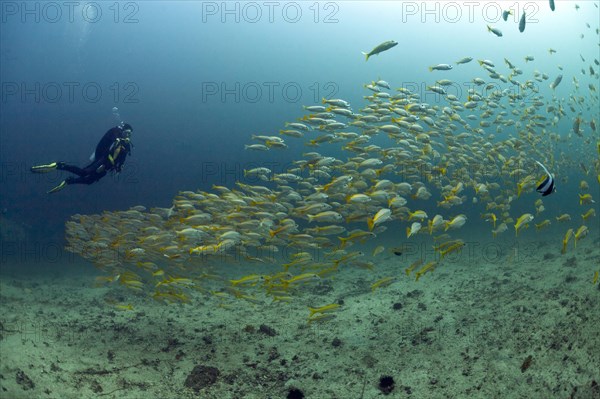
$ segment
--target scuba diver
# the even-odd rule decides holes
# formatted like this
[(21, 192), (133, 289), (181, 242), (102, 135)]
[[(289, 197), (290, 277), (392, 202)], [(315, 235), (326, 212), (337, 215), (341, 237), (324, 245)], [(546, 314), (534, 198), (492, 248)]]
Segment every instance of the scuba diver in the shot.
[(133, 130), (130, 124), (122, 123), (121, 124), (107, 131), (98, 144), (94, 152), (90, 158), (91, 163), (85, 167), (81, 168), (61, 162), (55, 162), (45, 165), (40, 165), (31, 167), (31, 172), (36, 173), (46, 173), (56, 170), (63, 170), (77, 175), (77, 177), (72, 176), (65, 179), (57, 186), (46, 193), (50, 194), (59, 191), (71, 184), (91, 184), (96, 182), (106, 175), (110, 171), (118, 173), (121, 171), (127, 156), (131, 153), (132, 144), (130, 138)]

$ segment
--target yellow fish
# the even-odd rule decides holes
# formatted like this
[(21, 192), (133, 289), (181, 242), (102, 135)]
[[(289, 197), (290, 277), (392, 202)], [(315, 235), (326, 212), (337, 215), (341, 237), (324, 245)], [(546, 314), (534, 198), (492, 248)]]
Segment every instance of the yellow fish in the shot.
[(340, 304), (335, 303), (327, 305), (316, 308), (308, 307), (310, 313), (309, 317), (312, 317), (314, 314), (328, 312), (336, 310), (340, 308)]
[(585, 212), (587, 213), (581, 215), (584, 221), (587, 221), (587, 219), (596, 215), (595, 212), (596, 211), (592, 208)]
[(436, 268), (434, 267), (438, 264), (435, 262), (429, 262), (418, 271), (415, 276), (416, 276), (416, 280), (414, 281), (418, 281), (422, 275), (428, 272), (428, 271), (432, 271)]
[(425, 212), (421, 210), (418, 210), (414, 212), (409, 212), (409, 216), (408, 221), (412, 220), (413, 218), (420, 219), (425, 219), (428, 217), (426, 212)]
[(441, 258), (442, 259), (444, 258), (446, 254), (451, 253), (457, 251), (461, 249), (465, 246), (465, 243), (463, 242), (457, 242), (448, 247), (440, 252)]
[(583, 194), (579, 194), (579, 201), (580, 205), (584, 204), (588, 204), (596, 202), (592, 199), (592, 195), (588, 193), (588, 194), (581, 195)]
[(576, 248), (577, 242), (577, 241), (587, 236), (587, 235), (589, 231), (587, 227), (588, 226), (583, 225), (578, 228), (574, 235), (574, 243)]
[(394, 282), (395, 281), (395, 277), (386, 277), (377, 281), (371, 285), (371, 290), (374, 291), (378, 288), (387, 286)]
[(519, 231), (523, 226), (527, 226), (529, 222), (531, 222), (534, 218), (534, 216), (529, 213), (526, 213), (521, 216), (518, 219), (515, 225), (514, 226), (515, 230), (515, 234), (517, 237)]
[(550, 220), (547, 219), (538, 224), (535, 224), (536, 230), (540, 230), (541, 229), (550, 226)]
[(119, 305), (115, 305), (115, 308), (119, 310), (128, 311), (132, 311), (134, 310), (133, 305), (129, 304), (126, 305), (122, 304), (117, 304)]
[(573, 229), (571, 228), (569, 229), (568, 229), (563, 240), (563, 246), (561, 252), (563, 254), (567, 253), (566, 252), (567, 246), (570, 239), (573, 233)]
[(381, 253), (385, 250), (385, 247), (381, 245), (375, 248), (372, 255), (373, 257), (376, 256)]
[(367, 222), (368, 223), (369, 231), (372, 231), (375, 225), (386, 221), (391, 220), (391, 210), (387, 208), (381, 208), (376, 214), (373, 218), (369, 218)]
[(423, 262), (423, 260), (421, 259), (419, 259), (414, 262), (407, 268), (405, 270), (406, 275), (408, 276), (416, 267), (420, 266)]
[(236, 286), (240, 284), (249, 284), (254, 285), (261, 281), (264, 281), (264, 276), (255, 274), (245, 276), (237, 280), (230, 280), (231, 284), (234, 286)]
[(318, 280), (320, 279), (319, 275), (312, 273), (306, 273), (299, 275), (295, 276), (288, 280), (282, 280), (286, 288), (289, 284), (295, 283), (297, 283), (308, 282)]

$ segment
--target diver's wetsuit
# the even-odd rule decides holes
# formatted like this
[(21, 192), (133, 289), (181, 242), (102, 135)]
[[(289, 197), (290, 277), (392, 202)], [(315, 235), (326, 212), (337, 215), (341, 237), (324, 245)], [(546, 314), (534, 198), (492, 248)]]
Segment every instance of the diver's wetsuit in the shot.
[(114, 170), (120, 172), (127, 156), (131, 151), (131, 142), (127, 139), (122, 139), (122, 131), (119, 127), (115, 127), (107, 131), (98, 144), (94, 153), (92, 163), (82, 168), (75, 166), (66, 164), (58, 161), (56, 169), (71, 172), (79, 177), (69, 177), (65, 180), (66, 184), (91, 184), (99, 180), (106, 175), (108, 171)]
[(91, 184), (99, 180), (106, 175), (108, 171), (120, 172), (127, 157), (130, 154), (132, 146), (130, 139), (133, 130), (130, 124), (122, 122), (119, 126), (112, 128), (106, 132), (98, 144), (92, 157), (92, 162), (83, 168), (67, 164), (63, 162), (53, 162), (49, 164), (32, 166), (31, 173), (46, 173), (55, 170), (62, 170), (70, 172), (78, 176), (76, 177), (69, 177), (48, 192), (48, 194), (54, 193), (59, 191), (71, 184)]

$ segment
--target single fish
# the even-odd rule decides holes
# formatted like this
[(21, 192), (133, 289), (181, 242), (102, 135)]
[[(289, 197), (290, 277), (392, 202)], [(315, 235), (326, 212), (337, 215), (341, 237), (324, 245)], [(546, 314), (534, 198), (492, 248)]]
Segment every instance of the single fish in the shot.
[(550, 88), (554, 90), (560, 83), (562, 81), (563, 75), (561, 74), (556, 77), (552, 84), (550, 84)]
[(490, 27), (491, 26), (487, 25), (488, 32), (492, 32), (494, 34), (498, 37), (502, 37), (503, 35), (501, 31), (499, 29)]
[(526, 25), (526, 14), (524, 10), (523, 13), (519, 22), (519, 30), (521, 33), (524, 32)]
[(519, 231), (522, 227), (527, 226), (529, 222), (531, 222), (534, 218), (534, 216), (529, 213), (526, 213), (521, 216), (518, 219), (514, 226), (515, 230), (515, 234), (517, 237)]
[(546, 173), (547, 175), (545, 179), (541, 182), (536, 189), (537, 192), (542, 194), (542, 196), (546, 196), (549, 195), (555, 191), (555, 186), (554, 177), (547, 169), (544, 165), (537, 161), (535, 161), (537, 164), (541, 166)]
[(574, 133), (580, 137), (582, 137), (583, 136), (580, 130), (581, 118), (578, 116), (574, 121), (572, 130), (573, 130)]
[(394, 47), (399, 43), (397, 42), (392, 40), (381, 43), (368, 53), (362, 52), (362, 54), (366, 56), (366, 60), (367, 62), (370, 56), (375, 55), (388, 50)]
[(452, 68), (452, 66), (448, 64), (440, 64), (433, 66), (429, 67), (429, 71), (438, 70), (442, 71), (451, 70)]

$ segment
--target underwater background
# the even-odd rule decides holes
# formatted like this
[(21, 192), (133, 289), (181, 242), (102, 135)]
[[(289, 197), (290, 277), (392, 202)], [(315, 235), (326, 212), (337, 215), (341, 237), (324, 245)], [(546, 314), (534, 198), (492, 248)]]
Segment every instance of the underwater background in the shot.
[[(589, 208), (600, 214), (600, 135), (594, 126), (600, 121), (598, 1), (557, 1), (553, 12), (548, 1), (490, 2), (220, 2), (176, 1), (48, 3), (7, 1), (1, 4), (0, 202), (1, 222), (0, 398), (124, 397), (309, 398), (440, 397), (600, 397), (597, 323), (600, 261), (599, 216), (581, 217)], [(115, 226), (124, 211), (136, 206), (169, 209), (181, 191), (213, 192), (213, 185), (234, 189), (237, 182), (264, 184), (243, 172), (264, 165), (274, 173), (285, 173), (310, 150), (345, 162), (354, 155), (336, 141), (309, 148), (305, 143), (325, 130), (317, 127), (298, 139), (278, 134), (307, 113), (302, 106), (322, 105), (322, 99), (343, 99), (359, 114), (373, 93), (363, 86), (382, 79), (390, 84), (392, 96), (403, 86), (441, 114), (447, 99), (426, 89), (441, 78), (455, 82), (447, 91), (467, 103), (475, 77), (492, 82), (479, 60), (491, 60), (500, 74), (510, 74), (505, 58), (523, 71), (516, 79), (534, 83), (522, 104), (503, 102), (508, 119), (527, 124), (526, 108), (541, 99), (545, 130), (557, 136), (534, 141), (535, 152), (517, 154), (536, 181), (544, 174), (533, 162), (544, 155), (556, 180), (556, 192), (543, 198), (544, 214), (534, 214), (540, 194), (531, 189), (509, 201), (512, 219), (533, 211), (534, 223), (551, 220), (547, 229), (528, 228), (515, 237), (513, 223), (495, 239), (483, 203), (473, 203), (474, 187), (464, 187), (468, 198), (455, 209), (440, 209), (441, 188), (431, 187), (432, 197), (408, 206), (448, 218), (464, 213), (468, 222), (454, 234), (468, 244), (454, 259), (417, 281), (404, 270), (436, 244), (424, 222), (422, 233), (408, 239), (405, 230), (413, 223), (396, 218), (381, 224), (389, 229), (345, 249), (361, 251), (374, 268), (343, 268), (323, 282), (298, 286), (289, 301), (276, 301), (253, 292), (252, 300), (220, 297), (230, 279), (278, 271), (282, 258), (269, 267), (235, 258), (234, 266), (211, 265), (211, 272), (223, 279), (192, 294), (186, 303), (167, 304), (139, 292), (115, 282), (95, 288), (100, 271), (67, 240), (67, 221), (81, 222), (88, 229)], [(133, 126), (133, 150), (121, 175), (109, 175), (96, 184), (71, 186), (53, 195), (46, 195), (66, 174), (30, 174), (30, 166), (61, 160), (83, 166), (103, 133), (123, 120)], [(335, 303), (341, 306), (336, 318), (307, 324), (308, 308)], [(252, 135), (282, 136), (288, 148), (251, 151)], [(566, 230), (587, 226), (576, 246), (561, 254)], [(495, 125), (483, 129), (491, 142), (504, 140), (516, 127), (497, 130)], [(390, 39), (399, 44), (366, 60), (363, 53)], [(386, 148), (397, 144), (381, 132), (368, 143)], [(504, 179), (497, 195), (506, 199), (520, 181), (517, 177), (509, 186)], [(449, 149), (443, 138), (431, 137), (441, 155)], [(73, 215), (109, 215), (85, 223)], [(519, 32), (519, 20), (524, 9), (528, 17), (525, 31)], [(399, 184), (406, 176), (391, 173), (383, 177)], [(196, 366), (207, 382), (191, 382)], [(321, 261), (334, 247), (315, 248)], [(568, 213), (573, 223), (561, 224), (554, 219)], [(453, 64), (452, 70), (428, 70), (438, 64)], [(565, 110), (556, 121), (548, 105)], [(581, 118), (581, 134), (572, 132), (575, 119)], [(548, 86), (559, 74), (564, 78), (554, 90)], [(368, 230), (365, 220), (347, 228)], [(488, 31), (487, 26), (502, 29), (502, 38)], [(504, 22), (500, 14), (511, 7), (515, 10)], [(484, 108), (462, 111), (480, 117)], [(447, 184), (455, 186), (461, 179), (449, 175)], [(466, 56), (474, 59), (462, 66), (455, 63)], [(594, 201), (581, 203), (580, 196), (587, 193)], [(300, 229), (315, 225), (300, 219)], [(476, 130), (480, 119), (466, 121)], [(386, 249), (372, 257), (378, 245)]]

